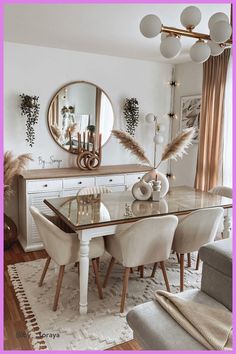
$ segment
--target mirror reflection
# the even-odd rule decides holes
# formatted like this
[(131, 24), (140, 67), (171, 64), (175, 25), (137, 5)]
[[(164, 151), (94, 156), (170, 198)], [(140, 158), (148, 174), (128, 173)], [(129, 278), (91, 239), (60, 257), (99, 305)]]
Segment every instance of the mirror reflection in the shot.
[(114, 121), (114, 114), (111, 102), (107, 95), (102, 89), (95, 85), (87, 82), (76, 82), (67, 85), (60, 89), (51, 101), (48, 112), (48, 125), (51, 133), (55, 141), (63, 148), (72, 153), (77, 153), (78, 146), (90, 151), (98, 147), (91, 146), (91, 135), (93, 135), (95, 143), (97, 146), (99, 142), (99, 134), (101, 141), (101, 145), (104, 145), (110, 136)]

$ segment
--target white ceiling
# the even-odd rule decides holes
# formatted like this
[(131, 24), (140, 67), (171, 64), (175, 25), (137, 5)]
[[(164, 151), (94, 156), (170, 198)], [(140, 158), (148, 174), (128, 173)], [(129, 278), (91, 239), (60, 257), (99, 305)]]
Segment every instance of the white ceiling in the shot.
[[(179, 20), (182, 10), (189, 4), (9, 4), (5, 5), (4, 24), (4, 36), (6, 41), (42, 46), (95, 53), (148, 60), (161, 61), (168, 61), (161, 56), (159, 48), (160, 40), (160, 36), (152, 39), (148, 39), (142, 36), (139, 30), (139, 24), (142, 17), (150, 13), (158, 15), (165, 26), (182, 27)], [(211, 15), (216, 12), (225, 12), (229, 17), (230, 11), (230, 4), (196, 4), (202, 13), (202, 21), (195, 31), (208, 33), (208, 20)], [(190, 61), (189, 57), (188, 50), (195, 41), (186, 37), (181, 39), (182, 45), (182, 50), (181, 54), (177, 59), (169, 61), (171, 63), (176, 63)]]

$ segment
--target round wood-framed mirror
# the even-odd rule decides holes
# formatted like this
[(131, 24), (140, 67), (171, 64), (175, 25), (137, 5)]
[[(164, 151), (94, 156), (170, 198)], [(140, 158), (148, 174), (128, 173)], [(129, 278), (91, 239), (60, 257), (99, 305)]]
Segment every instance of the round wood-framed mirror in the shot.
[(85, 81), (75, 81), (67, 84), (60, 88), (53, 97), (49, 105), (47, 118), (49, 130), (53, 138), (60, 147), (69, 152), (76, 154), (78, 147), (78, 134), (86, 140), (87, 132), (94, 133), (97, 140), (100, 133), (101, 137), (101, 143), (102, 147), (109, 139), (114, 123), (114, 110), (110, 99), (103, 89), (92, 83)]

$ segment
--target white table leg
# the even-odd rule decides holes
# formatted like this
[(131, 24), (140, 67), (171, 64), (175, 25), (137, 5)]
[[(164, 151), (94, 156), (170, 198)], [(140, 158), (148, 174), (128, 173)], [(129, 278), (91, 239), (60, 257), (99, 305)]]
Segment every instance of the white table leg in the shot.
[(83, 239), (83, 232), (82, 230), (79, 234), (80, 244), (80, 314), (86, 314), (87, 312), (87, 302), (88, 286), (89, 266), (89, 244), (90, 240), (88, 239)]
[(228, 214), (224, 215), (224, 223), (223, 238), (226, 239), (224, 238), (229, 238), (231, 235), (231, 219), (229, 210), (227, 208), (227, 213)]

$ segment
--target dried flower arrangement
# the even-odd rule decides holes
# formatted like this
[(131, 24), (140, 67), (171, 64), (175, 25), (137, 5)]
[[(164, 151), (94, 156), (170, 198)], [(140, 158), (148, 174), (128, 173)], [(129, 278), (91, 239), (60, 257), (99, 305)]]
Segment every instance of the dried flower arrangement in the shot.
[(8, 201), (13, 192), (12, 189), (13, 180), (15, 176), (20, 174), (21, 172), (26, 166), (30, 159), (32, 162), (33, 160), (30, 154), (24, 154), (20, 155), (16, 158), (14, 158), (12, 152), (8, 151), (4, 153), (4, 198), (7, 202)]
[(65, 138), (68, 139), (69, 139), (70, 135), (72, 136), (76, 131), (77, 127), (77, 123), (71, 123), (73, 124), (69, 124), (66, 129), (65, 134)]
[(177, 159), (178, 157), (182, 158), (183, 154), (186, 154), (186, 150), (192, 142), (194, 136), (195, 130), (194, 128), (190, 128), (185, 130), (181, 133), (168, 144), (164, 149), (160, 162), (155, 166), (150, 161), (145, 154), (144, 150), (136, 140), (129, 134), (125, 132), (117, 130), (112, 130), (112, 133), (119, 141), (124, 147), (125, 149), (129, 150), (132, 154), (136, 156), (139, 161), (148, 165), (150, 169), (154, 169), (158, 168), (161, 163), (166, 160), (173, 159)]
[(136, 98), (126, 98), (125, 101), (123, 111), (126, 122), (126, 129), (128, 133), (132, 136), (134, 136), (136, 127), (138, 126), (139, 120), (139, 106), (138, 102)]
[(14, 158), (12, 152), (10, 151), (6, 151), (4, 155), (4, 198), (7, 202), (8, 201), (13, 192), (12, 191), (12, 186), (13, 180), (15, 176), (20, 174), (21, 172), (26, 166), (29, 161), (33, 161), (32, 157), (28, 154), (24, 154), (17, 156), (19, 157)]
[[(4, 197), (5, 207), (13, 193), (12, 186), (14, 177), (19, 174), (26, 166), (29, 160), (33, 160), (29, 154), (23, 154), (17, 157), (18, 158), (13, 158), (12, 152), (8, 151), (4, 155)], [(8, 216), (4, 213), (4, 250), (9, 249), (14, 243), (17, 239), (17, 228), (13, 220)]]
[(39, 97), (37, 96), (31, 96), (23, 94), (20, 95), (21, 99), (21, 106), (20, 104), (21, 110), (21, 115), (26, 115), (27, 118), (26, 123), (26, 139), (25, 139), (29, 144), (30, 147), (32, 147), (34, 143), (35, 137), (34, 125), (38, 122), (40, 104), (38, 102)]
[(54, 124), (53, 126), (53, 124), (49, 127), (51, 127), (51, 130), (53, 134), (56, 138), (57, 140), (60, 139), (61, 135), (61, 132), (57, 125), (58, 124)]

